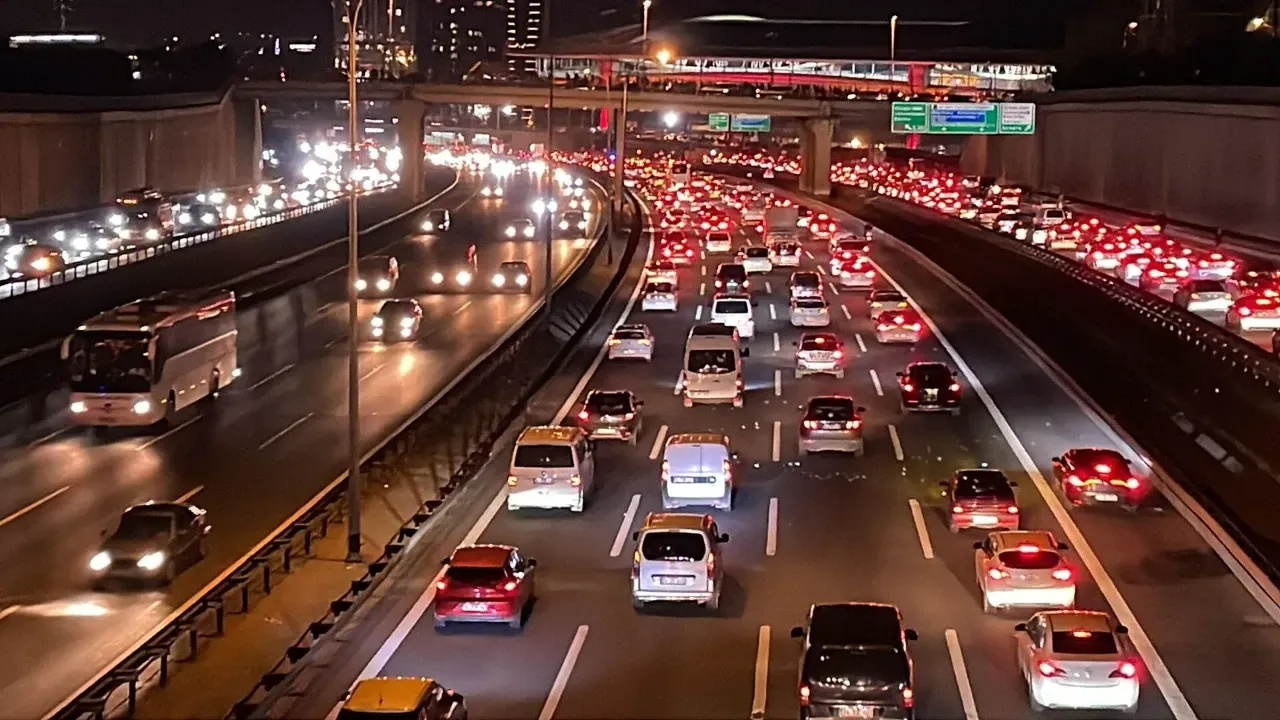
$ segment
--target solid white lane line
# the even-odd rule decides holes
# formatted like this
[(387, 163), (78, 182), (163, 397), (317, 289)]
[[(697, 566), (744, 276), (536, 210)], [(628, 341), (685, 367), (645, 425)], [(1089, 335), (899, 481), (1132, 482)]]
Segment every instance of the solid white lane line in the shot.
[(196, 495), (203, 491), (204, 487), (203, 485), (190, 490), (177, 498), (174, 502), (179, 504), (187, 502)]
[(706, 294), (706, 283), (704, 282), (700, 284), (699, 293), (700, 296), (705, 296)]
[(641, 499), (641, 495), (637, 492), (633, 496), (623, 516), (620, 527), (612, 545), (610, 551), (610, 557), (618, 557), (621, 553), (630, 533)]
[(979, 720), (975, 699), (956, 630), (948, 628), (945, 632), (946, 642), (964, 713), (965, 720)]
[(264, 449), (282, 438), (290, 432), (313, 417), (314, 413), (309, 413), (299, 418), (275, 434), (260, 443), (257, 449), (260, 451)]
[(703, 306), (699, 305), (696, 309), (695, 316), (695, 321), (700, 321), (702, 317), (703, 311)]
[(781, 396), (782, 392), (782, 370), (775, 370), (774, 382), (775, 396)]
[(385, 363), (376, 366), (372, 369), (363, 375), (359, 378), (359, 382), (363, 382), (367, 379), (383, 369), (385, 367)]
[(27, 505), (5, 517), (0, 519), (0, 529), (5, 526), (35, 510), (69, 490), (71, 486), (64, 486)]
[(765, 290), (767, 294), (772, 294), (773, 290), (770, 282), (769, 281), (765, 281)]
[[(1129, 636), (1161, 693), (1175, 720), (1196, 720), (1197, 716), (1180, 687), (1126, 600), (1053, 488), (1048, 483), (1010, 423), (972, 369), (943, 334), (930, 316), (915, 306), (925, 324), (953, 361), (984, 405), (1024, 471), (1031, 480), (1088, 572), (1121, 623), (1129, 628)], [(906, 295), (905, 289), (877, 265), (873, 264), (887, 282)]]
[(777, 320), (776, 308), (774, 304), (770, 302), (769, 307), (769, 314), (771, 320)]
[(779, 514), (778, 498), (774, 497), (769, 500), (768, 509), (766, 547), (766, 556), (772, 557), (776, 555), (777, 545), (778, 513)]
[(904, 461), (904, 455), (898, 432), (896, 426), (893, 424), (888, 424), (888, 430), (893, 447), (896, 459), (899, 461)]
[(249, 392), (255, 390), (261, 386), (266, 384), (295, 368), (295, 364), (290, 363), (256, 382), (248, 388)]
[(137, 450), (145, 450), (159, 442), (177, 433), (187, 427), (203, 418), (202, 415), (190, 419), (175, 427), (174, 427), (158, 436), (152, 438), (137, 446)]
[(913, 498), (908, 500), (910, 510), (921, 547), (925, 559), (934, 559), (934, 554), (930, 538), (927, 528), (920, 503)]
[(875, 369), (870, 369), (869, 373), (877, 396), (884, 396), (883, 388), (880, 380), (878, 374)]
[(772, 448), (772, 458), (773, 462), (779, 462), (781, 454), (781, 421), (774, 421), (773, 425)]
[(856, 341), (859, 348), (862, 353), (867, 353), (867, 347), (863, 338), (859, 332), (855, 336)]
[(665, 424), (660, 427), (649, 454), (650, 460), (657, 460), (660, 454), (669, 429), (668, 425)]
[(30, 446), (35, 446), (40, 445), (61, 435), (71, 430), (73, 426), (66, 426), (53, 431), (29, 443)]
[(766, 709), (771, 630), (770, 626), (764, 624), (759, 630), (753, 682), (754, 686), (751, 714), (751, 720), (763, 720)]
[(776, 353), (780, 352), (780, 338), (779, 333), (775, 332), (773, 334), (773, 351)]
[(554, 681), (550, 692), (538, 716), (538, 720), (552, 720), (564, 693), (574, 667), (587, 637), (589, 626), (581, 624), (577, 629), (564, 660)]
[(840, 289), (836, 286), (834, 285), (829, 286), (829, 287), (833, 294), (834, 295), (840, 295), (841, 293)]
[(847, 321), (852, 319), (851, 313), (846, 305), (842, 304), (841, 309)]

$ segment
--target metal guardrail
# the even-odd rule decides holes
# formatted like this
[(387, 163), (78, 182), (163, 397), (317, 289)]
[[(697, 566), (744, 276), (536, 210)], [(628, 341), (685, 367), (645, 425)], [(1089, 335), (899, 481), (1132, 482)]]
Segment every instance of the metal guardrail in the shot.
[[(330, 525), (342, 517), (345, 473), (298, 511), (278, 533), (263, 540), (248, 558), (225, 574), (225, 579), (198, 597), (188, 599), (173, 621), (155, 630), (130, 653), (46, 716), (46, 720), (103, 720), (111, 709), (113, 698), (124, 692), (124, 717), (130, 717), (136, 712), (139, 687), (150, 672), (163, 687), (168, 681), (170, 664), (181, 647), (181, 661), (198, 658), (201, 636), (222, 636), (228, 609), (241, 613), (248, 611), (256, 591), (270, 595), (274, 578), (290, 572), (294, 558), (310, 553), (312, 541), (326, 535)], [(401, 426), (364, 455), (361, 465), (377, 473), (388, 464), (383, 457), (412, 448), (406, 433), (484, 363), (503, 353), (517, 333), (526, 331), (543, 306), (536, 302), (516, 326)], [(350, 591), (330, 605), (330, 616), (335, 618), (350, 609), (355, 597), (365, 592), (385, 570), (420, 524), (428, 520), (435, 508), (422, 507), (385, 548), (379, 559), (369, 564), (364, 578), (353, 582)], [(597, 255), (604, 244), (598, 241), (581, 257), (560, 288), (570, 284), (590, 257)], [(322, 637), (333, 625), (323, 620), (313, 624), (299, 642)], [(457, 426), (477, 437), (482, 425), (458, 423), (454, 416), (448, 426)], [(463, 467), (480, 455), (464, 446)], [(306, 654), (292, 649), (286, 655), (287, 662)], [(455, 405), (451, 410), (455, 414), (467, 405)], [(450, 443), (460, 439), (450, 434)], [(258, 685), (267, 684), (269, 674)]]
[[(40, 278), (28, 278), (0, 282), (0, 300), (27, 294), (59, 286), (72, 281), (163, 255), (247, 230), (262, 227), (316, 212), (333, 206), (345, 200), (343, 196), (294, 208), (267, 213), (249, 221), (243, 221), (206, 231), (177, 236), (165, 241), (132, 250), (69, 264), (65, 269)], [(390, 188), (381, 188), (361, 194), (371, 194), (381, 192)]]

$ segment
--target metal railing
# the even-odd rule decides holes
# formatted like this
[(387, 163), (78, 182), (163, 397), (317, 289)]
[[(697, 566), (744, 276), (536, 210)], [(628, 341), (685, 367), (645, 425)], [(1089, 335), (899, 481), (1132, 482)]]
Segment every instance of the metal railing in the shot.
[[(162, 686), (168, 682), (171, 662), (197, 658), (202, 636), (216, 637), (224, 633), (226, 612), (247, 613), (256, 594), (270, 595), (275, 579), (292, 571), (293, 560), (310, 554), (313, 541), (326, 535), (330, 525), (344, 517), (345, 472), (293, 515), (276, 534), (263, 539), (243, 561), (223, 574), (224, 579), (182, 606), (171, 621), (154, 630), (133, 649), (47, 716), (51, 720), (101, 720), (113, 711), (115, 702), (123, 705), (123, 715), (128, 718), (136, 712), (139, 688), (151, 676)], [(480, 357), (394, 431), (363, 455), (362, 464), (374, 477), (393, 464), (388, 458), (401, 456), (416, 446), (422, 435), (414, 432), (433, 409), (444, 408), (432, 415), (447, 417), (449, 462), (455, 466), (446, 482), (439, 483), (442, 497), (469, 475), (482, 453), (466, 445), (482, 438), (500, 418), (490, 406), (485, 414), (474, 414), (477, 409), (454, 401), (442, 406), (460, 386), (485, 388), (510, 379), (487, 372), (482, 383), (468, 382), (483, 365), (492, 368), (525, 344), (518, 339), (527, 338), (543, 305), (540, 300)], [(364, 577), (353, 582), (349, 591), (331, 604), (327, 617), (311, 625), (299, 643), (320, 638), (333, 626), (333, 621), (352, 607), (357, 597), (374, 585), (419, 526), (428, 521), (437, 506), (432, 501), (413, 514), (375, 561), (369, 563)], [(552, 298), (553, 304), (573, 282), (578, 274), (606, 243), (599, 242), (599, 232), (592, 248), (581, 254)], [(281, 662), (295, 662), (307, 653), (296, 643)], [(466, 407), (473, 413), (469, 422), (458, 422), (458, 415)], [(265, 675), (254, 691), (272, 684), (273, 673)]]

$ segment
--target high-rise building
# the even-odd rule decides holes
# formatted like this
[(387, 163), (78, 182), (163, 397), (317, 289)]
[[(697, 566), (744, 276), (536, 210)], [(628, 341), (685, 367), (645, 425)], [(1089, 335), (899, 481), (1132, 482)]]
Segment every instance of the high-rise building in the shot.
[(504, 32), (509, 0), (432, 0), (424, 10), (428, 38), (422, 45), (424, 57), (423, 68), (432, 79), (444, 81), (456, 80), (480, 67), (499, 63), (504, 59), (506, 47)]
[[(508, 52), (528, 51), (534, 49), (542, 40), (547, 24), (547, 13), (549, 9), (545, 7), (549, 0), (509, 0), (506, 16), (506, 48)], [(516, 58), (512, 57), (507, 59), (509, 70), (520, 72), (534, 72), (536, 68), (536, 60), (529, 58)]]
[[(356, 20), (357, 71), (361, 77), (400, 77), (416, 70), (417, 60), (414, 42), (416, 33), (416, 11), (419, 0), (364, 0)], [(332, 0), (335, 41), (335, 68), (345, 73), (349, 52), (348, 6), (356, 6), (356, 0)]]

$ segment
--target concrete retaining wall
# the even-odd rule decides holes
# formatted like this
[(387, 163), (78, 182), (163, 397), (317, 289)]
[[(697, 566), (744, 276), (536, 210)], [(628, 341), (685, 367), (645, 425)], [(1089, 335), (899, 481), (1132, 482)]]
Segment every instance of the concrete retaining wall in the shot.
[(965, 171), (1105, 205), (1110, 205), (1240, 234), (1280, 239), (1280, 88), (1121, 88), (1102, 91), (1062, 92), (1034, 99), (1040, 104), (1037, 134), (1031, 137), (985, 136), (968, 139), (961, 162)]
[(146, 185), (173, 191), (255, 182), (260, 166), (261, 143), (256, 104), (235, 101), (228, 92), (219, 96), (148, 98), (140, 105), (135, 98), (91, 98), (77, 104), (22, 96), (0, 96), (0, 216), (25, 216), (94, 206), (111, 201), (123, 190)]

